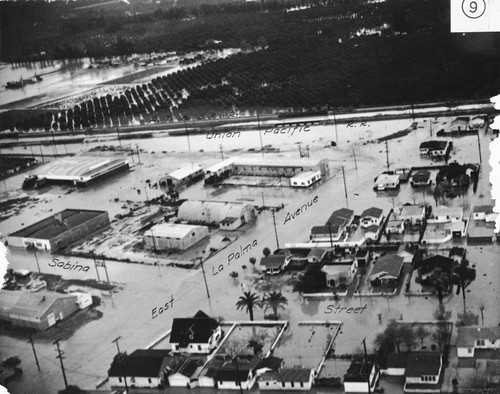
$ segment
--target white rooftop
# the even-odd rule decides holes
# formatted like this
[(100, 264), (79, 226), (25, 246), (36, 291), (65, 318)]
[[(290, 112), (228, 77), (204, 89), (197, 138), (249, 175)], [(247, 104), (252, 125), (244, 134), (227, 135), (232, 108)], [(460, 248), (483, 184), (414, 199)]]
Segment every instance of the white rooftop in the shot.
[(199, 164), (195, 164), (191, 163), (176, 170), (168, 174), (169, 177), (174, 178), (178, 180), (181, 180), (201, 170), (202, 170), (202, 168)]
[(187, 235), (191, 231), (204, 226), (193, 225), (183, 224), (165, 223), (161, 223), (152, 227), (151, 229), (146, 231), (144, 235), (159, 237), (178, 238), (182, 238)]
[(311, 167), (319, 165), (319, 164), (326, 159), (297, 158), (276, 157), (272, 158), (266, 157), (267, 158), (257, 157), (236, 157), (234, 160), (234, 165), (251, 165), (256, 166), (279, 167), (294, 167), (309, 166)]
[(376, 180), (375, 184), (386, 184), (391, 183), (389, 184), (396, 183), (399, 181), (399, 175), (393, 175), (385, 174), (381, 174)]
[(306, 171), (308, 172), (303, 172), (298, 174), (291, 178), (292, 180), (295, 179), (307, 179), (319, 173), (319, 171), (314, 172), (312, 171)]
[(438, 216), (446, 215), (461, 216), (463, 215), (463, 209), (460, 207), (447, 207), (439, 206), (441, 207), (436, 207), (433, 211), (433, 216), (437, 217)]
[(214, 173), (224, 168), (229, 166), (233, 163), (235, 159), (233, 158), (229, 158), (210, 167), (205, 170), (206, 173)]

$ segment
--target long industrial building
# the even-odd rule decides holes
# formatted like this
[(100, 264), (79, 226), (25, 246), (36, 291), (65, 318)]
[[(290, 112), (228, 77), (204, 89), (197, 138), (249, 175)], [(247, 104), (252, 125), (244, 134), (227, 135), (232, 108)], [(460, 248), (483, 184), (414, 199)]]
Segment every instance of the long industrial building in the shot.
[(241, 202), (207, 201), (185, 201), (179, 208), (177, 216), (180, 220), (190, 223), (194, 223), (214, 225), (219, 225), (221, 229), (230, 230), (234, 230), (244, 224), (252, 221), (258, 216), (255, 207), (250, 204)]
[(7, 237), (8, 246), (21, 247), (34, 246), (39, 249), (54, 251), (65, 247), (74, 242), (82, 240), (85, 237), (107, 228), (110, 225), (109, 214), (105, 211), (81, 210), (73, 209), (66, 209), (49, 217), (13, 233)]
[(71, 157), (67, 157), (55, 160), (36, 169), (31, 175), (35, 175), (40, 179), (45, 179), (49, 182), (58, 183), (70, 183), (77, 186), (85, 186), (89, 183), (118, 172), (124, 171), (129, 169), (129, 164), (127, 160), (122, 158), (115, 158), (95, 156), (75, 156)]
[(324, 159), (298, 158), (284, 158), (278, 157), (274, 158), (250, 157), (236, 157), (231, 165), (233, 175), (262, 176), (293, 177), (302, 172), (315, 172), (319, 171), (322, 176), (328, 172), (328, 161)]

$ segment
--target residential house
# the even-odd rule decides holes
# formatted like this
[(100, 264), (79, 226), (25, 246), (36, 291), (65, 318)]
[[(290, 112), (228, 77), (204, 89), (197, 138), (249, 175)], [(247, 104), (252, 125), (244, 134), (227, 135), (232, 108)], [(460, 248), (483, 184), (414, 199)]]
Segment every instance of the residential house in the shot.
[(354, 263), (356, 264), (356, 267), (367, 267), (370, 261), (370, 251), (367, 249), (358, 249), (355, 254), (355, 259)]
[(498, 213), (493, 212), (493, 206), (489, 205), (484, 205), (482, 206), (474, 206), (472, 209), (472, 214), (473, 220), (480, 220), (488, 222), (495, 222), (497, 217), (498, 217)]
[(433, 223), (447, 223), (459, 221), (462, 221), (463, 217), (463, 211), (461, 207), (445, 207), (441, 206), (434, 209), (428, 222)]
[(146, 387), (155, 388), (163, 385), (170, 352), (169, 350), (151, 349), (138, 349), (129, 355), (122, 353), (115, 357), (108, 372), (109, 384), (112, 387), (125, 387), (125, 378), (128, 387)]
[(308, 171), (310, 172), (306, 172), (300, 173), (290, 178), (290, 185), (293, 187), (299, 187), (306, 188), (313, 184), (321, 179), (321, 172), (319, 171)]
[(380, 174), (377, 178), (374, 185), (373, 189), (377, 191), (381, 191), (393, 189), (397, 189), (399, 187), (400, 179), (399, 175)]
[(212, 388), (216, 387), (216, 383), (214, 379), (216, 372), (225, 364), (225, 360), (215, 357), (208, 361), (203, 369), (200, 373), (198, 377), (198, 387), (210, 387)]
[(427, 186), (431, 185), (432, 182), (431, 175), (430, 171), (424, 170), (420, 170), (418, 171), (417, 171), (411, 176), (410, 181), (411, 186)]
[(382, 227), (383, 226), (375, 225), (371, 225), (363, 229), (364, 236), (365, 240), (369, 239), (373, 241), (378, 240)]
[(383, 215), (383, 210), (375, 207), (373, 207), (366, 209), (362, 214), (360, 219), (360, 223), (361, 227), (366, 228), (373, 225), (378, 226), (382, 223)]
[(264, 273), (272, 275), (280, 273), (286, 266), (290, 260), (291, 255), (277, 254), (279, 255), (270, 255), (266, 257), (261, 257), (260, 264)]
[(387, 255), (380, 257), (374, 264), (369, 277), (370, 282), (379, 281), (383, 284), (390, 284), (395, 285), (401, 273), (403, 265), (403, 258), (394, 254), (387, 254)]
[(336, 242), (340, 240), (343, 236), (347, 228), (352, 224), (354, 217), (354, 211), (344, 208), (342, 208), (335, 211), (331, 214), (329, 218), (323, 226), (316, 226), (312, 228), (310, 238), (313, 241), (319, 242), (322, 241), (331, 241)]
[(259, 357), (248, 357), (238, 356), (235, 360), (229, 361), (226, 363), (215, 372), (214, 380), (218, 389), (226, 389), (239, 390), (241, 385), (242, 389), (247, 390), (251, 389), (255, 383), (257, 376), (255, 372), (255, 369), (259, 361)]
[(314, 264), (315, 263), (321, 263), (327, 251), (323, 249), (317, 248), (312, 248), (308, 255), (307, 254), (307, 259), (308, 263)]
[(461, 247), (452, 247), (449, 252), (449, 253), (448, 257), (453, 259), (455, 262), (460, 264), (466, 256), (466, 249)]
[(311, 389), (314, 381), (314, 369), (302, 368), (289, 368), (287, 369), (283, 369), (279, 372), (269, 372), (264, 374), (259, 377), (258, 385), (260, 390), (273, 390), (290, 391), (305, 391)]
[(475, 128), (480, 128), (485, 126), (486, 124), (486, 118), (485, 116), (477, 115), (471, 118), (470, 125)]
[(487, 349), (500, 349), (500, 326), (489, 326), (484, 327), (474, 326), (464, 326), (458, 328), (457, 348), (458, 358), (466, 358), (477, 357), (482, 350)]
[(345, 393), (374, 393), (380, 377), (380, 371), (377, 364), (368, 362), (368, 363), (357, 361), (353, 361), (344, 376), (344, 389)]
[(423, 260), (417, 263), (416, 267), (418, 271), (419, 279), (423, 282), (427, 281), (431, 277), (435, 275), (437, 270), (443, 273), (451, 275), (455, 262), (453, 259), (440, 255), (434, 255)]
[(170, 387), (180, 387), (193, 388), (198, 386), (197, 379), (194, 378), (203, 366), (204, 362), (202, 359), (196, 359), (189, 357), (182, 357), (183, 360), (174, 364), (174, 368), (170, 369), (167, 366), (168, 375), (167, 379)]
[(345, 227), (344, 228), (349, 226), (352, 224), (355, 214), (354, 216), (354, 211), (351, 210), (346, 208), (340, 208), (332, 213), (326, 223), (326, 225), (329, 223), (333, 225), (337, 225)]
[(219, 323), (214, 319), (208, 316), (200, 310), (191, 318), (174, 318), (170, 338), (170, 344), (174, 353), (183, 352), (194, 354), (206, 354), (211, 352), (218, 344), (222, 336), (222, 331)]
[(351, 283), (353, 275), (355, 274), (356, 270), (353, 263), (351, 266), (341, 265), (324, 265), (321, 270), (326, 273), (326, 280), (327, 286), (331, 288), (335, 288), (343, 285), (347, 286)]
[(271, 356), (263, 358), (258, 362), (258, 363), (255, 369), (257, 376), (259, 376), (265, 373), (274, 372), (279, 372), (282, 368), (284, 364), (284, 363), (283, 359), (277, 357)]
[(399, 219), (392, 219), (387, 222), (387, 224), (385, 230), (386, 234), (402, 234), (404, 231), (404, 221)]
[(442, 354), (435, 352), (409, 352), (405, 372), (405, 378), (404, 393), (440, 393), (440, 377), (443, 369)]
[(402, 244), (398, 249), (396, 253), (398, 256), (403, 258), (403, 263), (412, 263), (414, 258), (414, 257), (418, 250), (418, 245), (416, 245), (405, 243), (407, 244)]
[(419, 149), (421, 155), (427, 155), (433, 157), (443, 157), (447, 156), (452, 147), (452, 142), (443, 140), (432, 140), (426, 141), (421, 143)]
[(450, 128), (450, 132), (460, 132), (467, 131), (469, 128), (470, 118), (466, 116), (461, 116), (463, 117), (458, 117), (451, 122)]
[(405, 205), (401, 208), (399, 218), (409, 224), (414, 225), (418, 224), (424, 220), (425, 216), (425, 207), (418, 205)]

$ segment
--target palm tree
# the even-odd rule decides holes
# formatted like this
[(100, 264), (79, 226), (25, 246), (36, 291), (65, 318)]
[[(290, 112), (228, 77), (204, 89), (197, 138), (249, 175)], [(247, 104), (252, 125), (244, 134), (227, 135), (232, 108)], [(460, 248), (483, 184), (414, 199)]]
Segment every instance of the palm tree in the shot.
[(278, 308), (285, 309), (284, 305), (288, 304), (286, 297), (282, 295), (281, 291), (274, 291), (270, 293), (269, 293), (264, 297), (263, 302), (265, 306), (264, 311), (265, 313), (270, 307), (273, 311), (273, 313), (276, 318), (278, 317)]
[(241, 310), (245, 309), (249, 314), (251, 322), (254, 320), (253, 311), (254, 307), (262, 308), (262, 302), (257, 294), (250, 292), (252, 291), (244, 292), (244, 295), (240, 297), (236, 304), (237, 310)]

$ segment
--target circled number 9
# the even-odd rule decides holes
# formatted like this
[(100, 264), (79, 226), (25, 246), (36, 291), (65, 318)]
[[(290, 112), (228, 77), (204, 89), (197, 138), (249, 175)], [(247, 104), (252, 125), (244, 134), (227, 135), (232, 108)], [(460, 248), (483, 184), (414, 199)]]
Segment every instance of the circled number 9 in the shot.
[(462, 10), (464, 14), (468, 17), (472, 19), (476, 19), (482, 16), (484, 13), (486, 9), (486, 5), (485, 0), (463, 0), (462, 5)]

